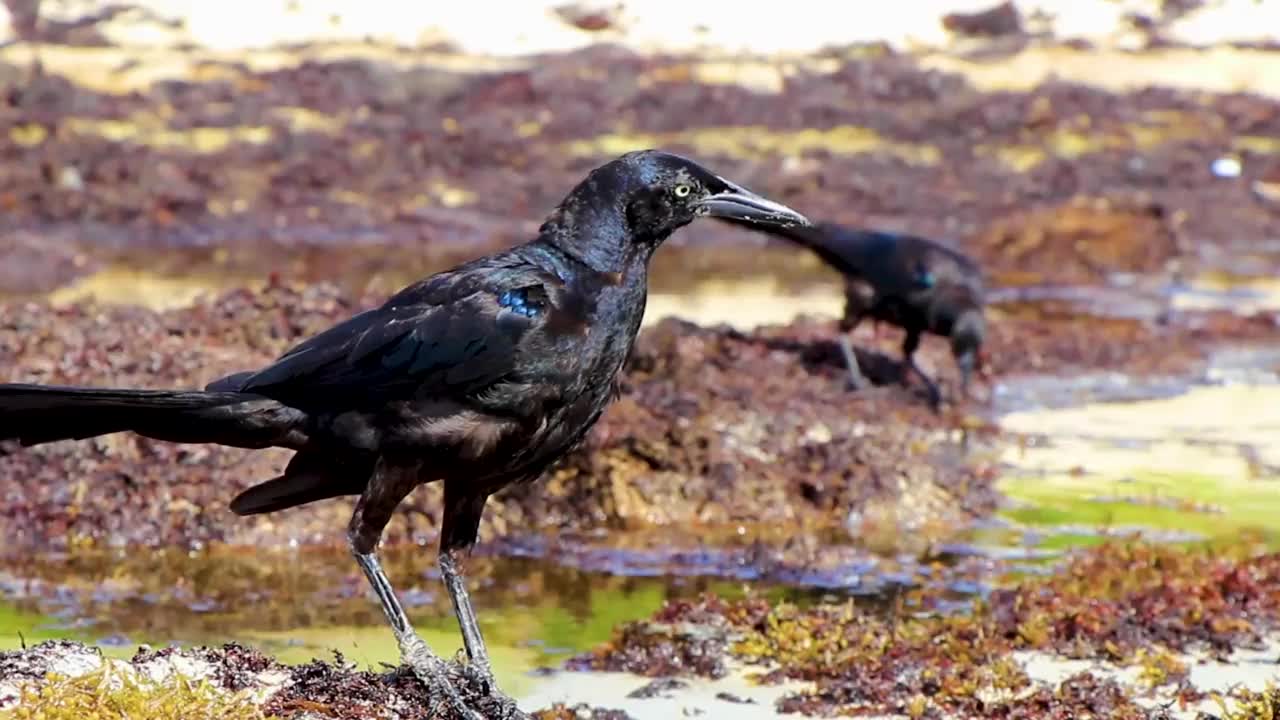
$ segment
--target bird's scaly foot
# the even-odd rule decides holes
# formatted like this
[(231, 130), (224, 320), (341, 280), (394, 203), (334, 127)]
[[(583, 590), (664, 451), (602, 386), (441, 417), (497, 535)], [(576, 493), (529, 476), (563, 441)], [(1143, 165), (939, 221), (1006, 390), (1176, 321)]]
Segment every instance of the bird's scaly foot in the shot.
[(453, 680), (448, 664), (430, 651), (425, 642), (415, 635), (410, 635), (400, 641), (400, 648), (402, 659), (413, 671), (433, 695), (440, 696), (446, 699), (459, 718), (466, 720), (490, 720), (471, 708)]

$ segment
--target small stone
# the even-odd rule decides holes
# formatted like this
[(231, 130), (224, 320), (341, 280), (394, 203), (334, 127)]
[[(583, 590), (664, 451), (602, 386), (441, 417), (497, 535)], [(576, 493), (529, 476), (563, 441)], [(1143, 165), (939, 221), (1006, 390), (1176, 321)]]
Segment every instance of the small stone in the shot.
[(636, 699), (649, 699), (662, 696), (669, 696), (673, 691), (688, 688), (688, 683), (674, 678), (659, 678), (629, 693), (626, 697)]
[(58, 185), (60, 188), (78, 192), (84, 190), (85, 186), (83, 179), (78, 169), (73, 166), (64, 166), (58, 176)]
[(1215, 176), (1225, 178), (1234, 178), (1239, 177), (1242, 171), (1242, 165), (1239, 159), (1231, 156), (1225, 156), (1217, 159), (1211, 164), (1211, 170)]
[(943, 16), (942, 23), (945, 29), (958, 35), (974, 37), (995, 37), (1020, 34), (1022, 30), (1022, 17), (1013, 2), (1005, 2), (988, 9), (973, 13), (953, 13)]
[(571, 3), (554, 8), (553, 12), (567, 23), (579, 29), (590, 32), (596, 32), (617, 27), (619, 18), (620, 6), (607, 7), (597, 3)]

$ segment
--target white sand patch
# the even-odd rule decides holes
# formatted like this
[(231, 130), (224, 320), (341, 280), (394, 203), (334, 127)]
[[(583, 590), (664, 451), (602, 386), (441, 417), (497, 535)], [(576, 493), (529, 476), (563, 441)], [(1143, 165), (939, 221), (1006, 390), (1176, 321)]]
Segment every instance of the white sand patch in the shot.
[[(946, 13), (981, 11), (997, 4), (996, 0), (916, 0), (873, 12), (826, 0), (802, 0), (754, 6), (735, 0), (639, 0), (614, 2), (578, 0), (577, 6), (607, 13), (615, 25), (602, 31), (585, 31), (569, 24), (554, 11), (571, 0), (475, 0), (465, 3), (405, 3), (394, 0), (225, 0), (216, 4), (184, 0), (136, 0), (129, 5), (141, 8), (99, 26), (112, 41), (123, 44), (172, 46), (184, 43), (219, 49), (261, 48), (290, 43), (373, 41), (415, 46), (447, 41), (470, 53), (501, 56), (577, 49), (603, 40), (646, 51), (686, 52), (695, 50), (737, 53), (801, 53), (854, 43), (883, 42), (903, 50), (946, 47), (955, 41), (940, 21)], [(1084, 38), (1103, 45), (1132, 48), (1142, 41), (1127, 19), (1132, 14), (1159, 17), (1160, 0), (1019, 0), (1016, 4), (1028, 29), (1067, 38)], [(1172, 23), (1166, 34), (1174, 40), (1199, 44), (1268, 40), (1280, 23), (1280, 4), (1250, 0), (1212, 0)], [(109, 4), (104, 0), (45, 0), (40, 11), (47, 17), (72, 20)]]
[[(728, 675), (718, 680), (703, 678), (681, 678), (682, 687), (659, 692), (650, 698), (627, 697), (632, 693), (653, 683), (653, 679), (622, 672), (581, 672), (557, 671), (547, 676), (536, 688), (519, 699), (522, 708), (543, 708), (559, 702), (572, 706), (583, 702), (601, 708), (623, 710), (637, 720), (668, 720), (675, 718), (699, 716), (713, 718), (732, 717), (736, 720), (762, 720), (795, 716), (781, 714), (776, 707), (776, 701), (785, 695), (811, 688), (809, 683), (792, 683), (765, 686), (754, 683), (748, 676), (760, 673), (762, 669), (730, 663)], [(728, 694), (746, 702), (735, 702), (723, 698), (722, 694)]]

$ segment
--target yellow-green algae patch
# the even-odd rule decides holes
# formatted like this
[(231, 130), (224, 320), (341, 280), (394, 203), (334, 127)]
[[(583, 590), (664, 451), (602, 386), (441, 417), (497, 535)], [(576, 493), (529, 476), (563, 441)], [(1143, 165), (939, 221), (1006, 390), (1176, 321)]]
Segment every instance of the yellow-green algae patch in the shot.
[(1277, 720), (1280, 716), (1280, 686), (1272, 685), (1268, 686), (1263, 692), (1244, 691), (1237, 694), (1238, 705), (1234, 708), (1224, 700), (1219, 698), (1219, 704), (1223, 711), (1222, 720)]
[(159, 682), (150, 681), (107, 663), (95, 671), (80, 676), (66, 676), (51, 672), (43, 682), (22, 685), (16, 707), (0, 712), (2, 720), (192, 720), (196, 718), (217, 718), (221, 720), (266, 720), (257, 702), (247, 693), (230, 693), (203, 680), (196, 680), (174, 674)]

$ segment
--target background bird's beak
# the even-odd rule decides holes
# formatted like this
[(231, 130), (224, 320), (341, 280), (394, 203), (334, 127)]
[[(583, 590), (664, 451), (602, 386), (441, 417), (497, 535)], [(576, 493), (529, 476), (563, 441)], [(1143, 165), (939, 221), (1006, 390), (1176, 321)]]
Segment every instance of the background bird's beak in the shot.
[(719, 178), (727, 189), (707, 197), (699, 203), (707, 215), (718, 218), (750, 224), (783, 227), (783, 228), (799, 226), (808, 227), (813, 225), (804, 215), (782, 204), (769, 200), (726, 180)]

